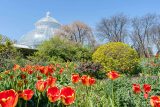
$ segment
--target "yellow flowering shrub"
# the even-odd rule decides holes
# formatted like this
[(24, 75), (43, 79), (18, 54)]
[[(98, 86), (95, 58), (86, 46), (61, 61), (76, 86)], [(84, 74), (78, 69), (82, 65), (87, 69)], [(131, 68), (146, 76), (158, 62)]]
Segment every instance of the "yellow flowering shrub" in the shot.
[(117, 70), (121, 72), (128, 72), (126, 71), (130, 72), (134, 71), (137, 66), (139, 62), (139, 58), (137, 52), (128, 45), (121, 42), (111, 42), (106, 44), (105, 44), (101, 46), (93, 53), (92, 58), (94, 62), (98, 62), (102, 64), (101, 65), (105, 67), (103, 68), (107, 71), (113, 70)]

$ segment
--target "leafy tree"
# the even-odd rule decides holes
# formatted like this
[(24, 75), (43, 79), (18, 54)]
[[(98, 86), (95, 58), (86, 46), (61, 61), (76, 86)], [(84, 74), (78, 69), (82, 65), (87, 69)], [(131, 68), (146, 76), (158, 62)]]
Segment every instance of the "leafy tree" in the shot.
[(38, 47), (38, 51), (35, 53), (33, 57), (29, 57), (35, 60), (34, 61), (38, 62), (51, 61), (58, 61), (62, 62), (73, 61), (79, 61), (83, 60), (83, 61), (92, 59), (91, 58), (91, 51), (89, 49), (85, 48), (81, 45), (77, 43), (69, 41), (69, 40), (62, 38), (64, 39), (57, 37), (59, 36), (54, 36), (56, 37), (52, 38), (48, 41), (46, 41), (43, 43)]

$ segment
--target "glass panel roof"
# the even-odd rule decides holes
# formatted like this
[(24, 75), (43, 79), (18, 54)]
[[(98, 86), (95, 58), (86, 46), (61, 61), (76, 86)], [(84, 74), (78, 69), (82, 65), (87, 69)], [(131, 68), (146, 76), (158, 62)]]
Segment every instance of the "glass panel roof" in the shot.
[(35, 23), (35, 29), (30, 32), (29, 32), (22, 36), (18, 42), (19, 45), (22, 45), (27, 46), (31, 48), (36, 48), (36, 46), (40, 44), (44, 41), (49, 39), (49, 38), (53, 37), (54, 33), (54, 31), (60, 27), (61, 25), (57, 20), (51, 17), (49, 12), (47, 12), (46, 15), (47, 16), (41, 19)]

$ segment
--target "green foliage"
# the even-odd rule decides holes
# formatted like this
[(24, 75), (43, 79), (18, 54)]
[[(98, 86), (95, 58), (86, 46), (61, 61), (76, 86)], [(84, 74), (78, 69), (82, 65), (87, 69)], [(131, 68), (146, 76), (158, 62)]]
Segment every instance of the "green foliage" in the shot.
[(131, 72), (135, 71), (136, 67), (138, 66), (139, 60), (137, 52), (128, 45), (120, 42), (111, 42), (106, 44), (105, 44), (101, 46), (96, 50), (92, 56), (93, 60), (93, 61), (101, 63), (104, 67), (106, 71), (115, 70), (117, 70), (121, 72), (128, 73), (133, 73)]
[(9, 69), (11, 64), (13, 61), (14, 60), (16, 60), (16, 58), (20, 57), (19, 51), (18, 53), (17, 51), (13, 46), (13, 45), (12, 41), (5, 37), (1, 35), (0, 36), (0, 72), (4, 70), (5, 69)]
[(146, 58), (142, 59), (141, 63), (143, 74), (144, 75), (153, 75), (158, 76), (156, 75), (160, 76), (160, 57), (149, 57), (151, 58)]
[(88, 49), (83, 47), (79, 44), (69, 41), (65, 39), (62, 39), (58, 37), (53, 37), (55, 38), (52, 38), (48, 41), (46, 41), (39, 46), (38, 49), (38, 50), (32, 58), (33, 60), (34, 58), (34, 61), (38, 62), (42, 62), (46, 61), (51, 62), (57, 61), (58, 62), (65, 62), (70, 61), (68, 62), (75, 61), (80, 61), (91, 60), (91, 51)]

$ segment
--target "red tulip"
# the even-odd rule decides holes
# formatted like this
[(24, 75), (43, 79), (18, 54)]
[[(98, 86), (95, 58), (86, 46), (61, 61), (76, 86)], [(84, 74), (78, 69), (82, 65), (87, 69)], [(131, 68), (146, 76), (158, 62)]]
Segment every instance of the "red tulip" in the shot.
[(45, 67), (43, 66), (38, 66), (39, 71), (43, 74)]
[(37, 76), (37, 79), (40, 80), (43, 78), (41, 76)]
[(148, 99), (148, 93), (144, 93), (144, 98), (147, 99)]
[(118, 79), (116, 78), (120, 77), (120, 73), (119, 75), (118, 72), (114, 71), (111, 71), (107, 74), (108, 78), (109, 78), (113, 80)]
[(21, 95), (23, 99), (27, 101), (31, 99), (34, 94), (34, 92), (30, 89), (26, 89), (22, 91)]
[(84, 74), (81, 78), (82, 84), (88, 86), (89, 86), (89, 76), (85, 75)]
[(15, 64), (13, 68), (14, 71), (20, 68), (20, 65), (16, 64)]
[(81, 78), (82, 84), (87, 86), (91, 86), (91, 85), (95, 84), (96, 81), (95, 78), (85, 75), (84, 74)]
[(0, 92), (0, 107), (15, 107), (18, 101), (18, 93), (16, 92), (12, 89), (11, 90), (7, 90), (3, 91)]
[(55, 78), (51, 76), (49, 76), (46, 81), (47, 81), (47, 85), (51, 87), (55, 86), (55, 85), (57, 78)]
[(141, 92), (140, 85), (138, 84), (133, 84), (132, 87), (134, 93), (139, 94)]
[(28, 74), (31, 74), (35, 71), (32, 70), (28, 70)]
[(151, 90), (151, 85), (147, 84), (144, 84), (143, 87), (145, 93), (149, 93)]
[(53, 66), (51, 65), (45, 67), (47, 68), (49, 73), (53, 73), (54, 69), (53, 71)]
[(47, 85), (47, 81), (39, 80), (38, 80), (36, 84), (36, 89), (41, 92), (42, 92), (46, 89)]
[(13, 79), (15, 77), (12, 75), (11, 74), (10, 79)]
[(59, 68), (62, 66), (60, 64), (56, 64), (56, 67)]
[(64, 70), (63, 66), (59, 71), (59, 74), (62, 74)]
[(61, 89), (61, 93), (60, 96), (61, 94), (62, 103), (65, 105), (72, 105), (70, 104), (74, 103), (75, 97), (75, 92), (71, 87), (67, 86), (68, 87), (64, 87)]
[(72, 79), (72, 83), (78, 83), (80, 78), (79, 74), (72, 74), (71, 81)]
[(25, 68), (21, 68), (19, 69), (23, 72), (26, 72), (28, 70)]
[(48, 66), (45, 66), (43, 74), (45, 74), (47, 77), (49, 75), (49, 71)]
[(89, 85), (91, 85), (95, 84), (96, 81), (95, 78), (91, 77), (90, 79), (89, 77)]
[(160, 107), (160, 96), (151, 96), (150, 101), (151, 106), (154, 107)]
[(48, 71), (49, 72), (47, 67), (44, 66), (40, 66), (39, 69), (42, 74), (48, 75)]
[(26, 75), (24, 74), (19, 75), (21, 76), (21, 79), (25, 79), (26, 77)]
[(57, 102), (55, 101), (59, 100), (60, 96), (60, 89), (59, 91), (58, 87), (54, 86), (56, 87), (51, 87), (47, 89), (47, 96), (50, 102)]

